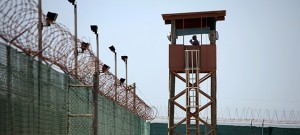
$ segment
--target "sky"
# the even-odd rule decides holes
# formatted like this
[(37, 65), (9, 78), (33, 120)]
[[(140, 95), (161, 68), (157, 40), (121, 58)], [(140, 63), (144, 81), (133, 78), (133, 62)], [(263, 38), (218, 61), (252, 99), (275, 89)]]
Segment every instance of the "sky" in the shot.
[[(78, 0), (78, 38), (91, 43), (95, 53), (96, 38), (94, 33), (90, 29), (90, 25), (98, 25), (99, 29), (100, 53), (100, 60), (110, 66), (113, 73), (114, 69), (114, 55), (107, 47), (114, 45), (118, 55), (118, 77), (125, 77), (125, 63), (119, 58), (123, 55), (128, 55), (128, 84), (136, 83), (138, 90), (138, 95), (149, 105), (158, 107), (167, 108), (168, 94), (168, 79), (169, 75), (168, 58), (168, 48), (169, 42), (166, 36), (170, 30), (170, 25), (165, 25), (163, 20), (161, 14), (171, 13), (194, 12), (221, 10), (226, 10), (226, 14), (225, 21), (217, 22), (217, 29), (220, 37), (217, 41), (217, 103), (218, 108), (260, 108), (272, 110), (276, 109), (295, 110), (300, 110), (300, 70), (300, 46), (298, 42), (300, 27), (300, 0), (249, 0), (245, 1), (235, 0), (228, 1), (222, 0), (148, 0), (141, 1), (137, 0)], [(74, 34), (74, 13), (73, 6), (66, 0), (43, 0), (43, 12), (51, 11), (59, 14), (56, 22), (63, 24)], [(178, 83), (178, 88), (176, 84), (176, 94), (185, 87)], [(207, 36), (203, 41), (208, 41)], [(202, 89), (208, 89), (204, 85)]]

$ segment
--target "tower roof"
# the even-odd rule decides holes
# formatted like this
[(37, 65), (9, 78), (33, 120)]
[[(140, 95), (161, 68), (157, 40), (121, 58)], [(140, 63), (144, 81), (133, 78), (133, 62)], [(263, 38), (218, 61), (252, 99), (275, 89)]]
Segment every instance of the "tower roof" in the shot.
[(221, 21), (225, 20), (226, 12), (226, 10), (220, 10), (216, 11), (212, 11), (196, 12), (179, 13), (167, 14), (162, 14), (162, 17), (165, 22), (165, 24), (171, 24), (171, 20), (175, 20), (177, 29), (184, 28), (200, 28), (207, 27), (208, 18), (216, 18), (216, 21)]

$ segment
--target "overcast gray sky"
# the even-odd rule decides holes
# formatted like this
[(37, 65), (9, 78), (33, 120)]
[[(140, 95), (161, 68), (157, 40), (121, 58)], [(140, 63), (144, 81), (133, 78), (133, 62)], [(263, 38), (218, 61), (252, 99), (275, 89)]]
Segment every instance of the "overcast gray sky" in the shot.
[[(91, 42), (94, 50), (96, 42), (94, 33), (90, 31), (90, 25), (95, 24), (99, 26), (100, 46), (100, 58), (103, 62), (111, 66), (111, 71), (114, 71), (114, 54), (107, 48), (112, 45), (116, 47), (119, 57), (122, 55), (128, 55), (128, 74), (130, 84), (136, 81), (138, 89), (143, 93), (138, 95), (150, 105), (167, 107), (168, 93), (168, 46), (169, 42), (166, 36), (170, 30), (170, 26), (164, 24), (161, 14), (170, 13), (191, 12), (195, 12), (215, 10), (227, 10), (225, 21), (217, 22), (217, 28), (220, 38), (217, 42), (217, 89), (218, 107), (223, 108), (227, 107), (234, 108), (258, 108), (296, 110), (300, 110), (300, 84), (299, 80), (300, 72), (300, 52), (300, 46), (298, 42), (300, 29), (300, 0), (250, 0), (246, 1), (234, 0), (229, 1), (227, 0), (163, 0), (125, 0), (78, 0), (78, 38)], [(73, 6), (66, 0), (43, 0), (43, 12), (51, 11), (59, 13), (57, 22), (66, 25), (73, 34), (74, 32)], [(118, 77), (125, 77), (125, 63), (118, 57)], [(177, 92), (183, 89), (179, 88)]]

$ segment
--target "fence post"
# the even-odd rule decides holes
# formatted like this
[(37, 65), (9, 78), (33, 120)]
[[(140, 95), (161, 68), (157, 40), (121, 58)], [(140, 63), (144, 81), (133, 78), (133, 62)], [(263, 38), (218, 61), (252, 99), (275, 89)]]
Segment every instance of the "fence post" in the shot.
[(264, 135), (264, 120), (263, 118), (262, 127), (262, 135)]

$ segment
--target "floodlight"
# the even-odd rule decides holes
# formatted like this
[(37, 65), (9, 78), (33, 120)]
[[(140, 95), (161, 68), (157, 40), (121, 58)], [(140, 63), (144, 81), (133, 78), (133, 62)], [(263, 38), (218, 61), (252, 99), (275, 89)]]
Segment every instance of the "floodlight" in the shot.
[(128, 56), (121, 56), (121, 59), (125, 62), (127, 62)]
[(47, 25), (50, 26), (50, 24), (56, 21), (58, 14), (57, 13), (49, 12), (48, 12), (46, 16)]
[(171, 33), (170, 31), (167, 35), (168, 40), (171, 41)]
[(115, 47), (113, 45), (108, 48), (113, 52), (116, 53), (115, 51), (116, 51)]
[(82, 49), (82, 53), (84, 53), (85, 50), (88, 49), (90, 44), (85, 42), (82, 42), (81, 45), (80, 49), (81, 48)]
[(71, 3), (73, 4), (71, 5), (75, 5), (75, 1), (77, 0), (67, 0)]
[(105, 63), (102, 67), (102, 72), (105, 73), (111, 68), (107, 65)]
[[(167, 35), (168, 40), (171, 42), (171, 39), (172, 35), (170, 31)], [(178, 36), (176, 34), (176, 39), (178, 39)]]
[(92, 31), (96, 34), (97, 34), (98, 28), (98, 26), (96, 25), (92, 25), (90, 26)]
[(120, 85), (122, 85), (125, 81), (125, 79), (124, 78), (120, 78)]

